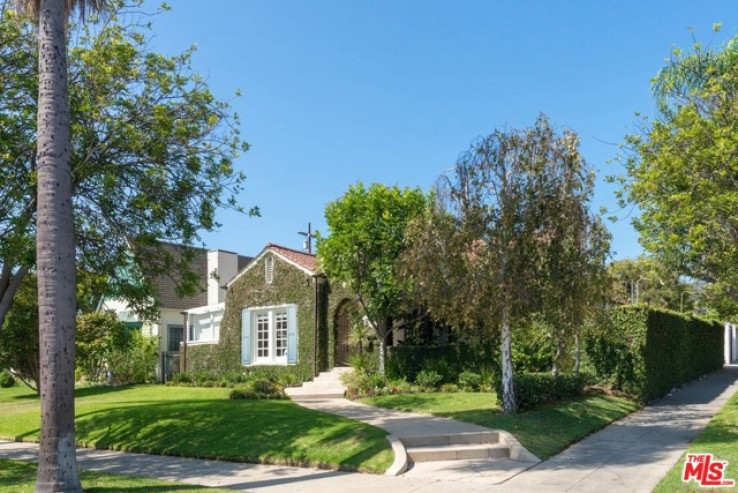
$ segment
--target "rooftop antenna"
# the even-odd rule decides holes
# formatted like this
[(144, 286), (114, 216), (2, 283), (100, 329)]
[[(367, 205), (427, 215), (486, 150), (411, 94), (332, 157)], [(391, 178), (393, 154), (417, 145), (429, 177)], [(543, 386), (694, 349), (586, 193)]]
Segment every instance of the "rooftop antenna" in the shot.
[(312, 239), (317, 237), (312, 231), (311, 227), (311, 223), (309, 221), (308, 225), (307, 232), (298, 232), (298, 234), (306, 237), (306, 239), (303, 243), (303, 250), (307, 250), (308, 254), (312, 254)]

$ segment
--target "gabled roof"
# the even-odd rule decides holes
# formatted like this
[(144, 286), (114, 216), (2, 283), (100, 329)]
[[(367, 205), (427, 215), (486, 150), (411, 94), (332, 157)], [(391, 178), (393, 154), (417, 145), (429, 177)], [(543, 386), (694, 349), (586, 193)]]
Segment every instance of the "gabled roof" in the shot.
[(316, 255), (311, 254), (271, 243), (267, 243), (266, 248), (270, 248), (275, 252), (304, 268), (309, 270), (313, 273), (315, 273), (317, 263), (317, 259)]
[(271, 243), (267, 243), (262, 251), (255, 257), (235, 276), (225, 284), (228, 288), (238, 279), (256, 264), (262, 258), (269, 252), (276, 255), (286, 262), (296, 267), (309, 275), (316, 275), (317, 257), (314, 255), (290, 248)]
[[(180, 261), (187, 251), (191, 255), (188, 269), (200, 278), (200, 286), (193, 295), (180, 298), (177, 294), (177, 287), (180, 282), (181, 273), (176, 268), (168, 272), (151, 277), (155, 290), (154, 297), (163, 308), (186, 309), (207, 305), (208, 294), (207, 290), (208, 274), (208, 264), (207, 259), (208, 249), (159, 241), (162, 252), (171, 254), (175, 264)], [(252, 257), (237, 255), (237, 267), (239, 271), (251, 261)], [(143, 275), (147, 277), (151, 275), (144, 270)]]

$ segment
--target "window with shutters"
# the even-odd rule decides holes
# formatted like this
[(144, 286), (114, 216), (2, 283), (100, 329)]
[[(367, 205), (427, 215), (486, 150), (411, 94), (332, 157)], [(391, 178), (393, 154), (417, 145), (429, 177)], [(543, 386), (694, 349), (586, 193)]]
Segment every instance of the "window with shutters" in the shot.
[(283, 307), (262, 310), (255, 310), (252, 312), (253, 342), (254, 346), (255, 364), (287, 364), (287, 343), (288, 323), (287, 310)]

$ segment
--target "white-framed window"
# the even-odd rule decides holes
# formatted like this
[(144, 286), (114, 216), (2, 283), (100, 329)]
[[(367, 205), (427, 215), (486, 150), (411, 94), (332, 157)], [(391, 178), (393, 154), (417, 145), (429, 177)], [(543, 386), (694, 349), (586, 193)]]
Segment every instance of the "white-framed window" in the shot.
[(254, 311), (252, 315), (252, 325), (255, 329), (255, 364), (286, 364), (287, 320), (287, 314), (285, 308), (276, 308), (259, 311)]
[(283, 305), (279, 306), (247, 308), (242, 311), (242, 364), (247, 365), (278, 365), (295, 364), (297, 360), (297, 332), (296, 305)]
[(224, 312), (224, 304), (221, 304), (198, 308), (188, 311), (188, 324), (187, 339), (188, 343), (213, 343), (218, 341), (221, 322)]

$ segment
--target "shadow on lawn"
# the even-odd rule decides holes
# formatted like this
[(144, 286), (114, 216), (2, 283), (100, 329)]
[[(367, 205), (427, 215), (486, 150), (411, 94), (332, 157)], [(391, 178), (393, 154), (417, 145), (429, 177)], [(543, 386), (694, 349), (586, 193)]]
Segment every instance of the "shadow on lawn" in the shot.
[(78, 414), (76, 421), (77, 440), (80, 444), (101, 448), (157, 454), (228, 460), (238, 462), (259, 462), (332, 467), (341, 466), (348, 469), (372, 469), (365, 463), (390, 450), (383, 431), (363, 424), (303, 409), (288, 401), (255, 400), (232, 401), (223, 399), (194, 400), (190, 399), (122, 406)]

